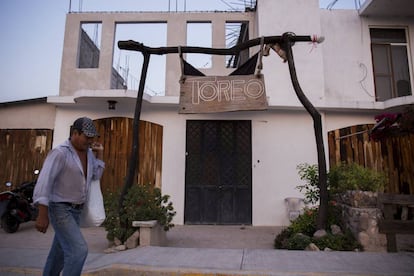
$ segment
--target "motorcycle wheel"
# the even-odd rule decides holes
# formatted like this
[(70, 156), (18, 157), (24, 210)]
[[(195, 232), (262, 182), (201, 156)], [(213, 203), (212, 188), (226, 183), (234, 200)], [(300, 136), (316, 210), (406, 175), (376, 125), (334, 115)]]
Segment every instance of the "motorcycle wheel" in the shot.
[(1, 225), (5, 232), (9, 233), (13, 233), (17, 231), (19, 227), (20, 223), (16, 218), (9, 213), (5, 213), (1, 219)]

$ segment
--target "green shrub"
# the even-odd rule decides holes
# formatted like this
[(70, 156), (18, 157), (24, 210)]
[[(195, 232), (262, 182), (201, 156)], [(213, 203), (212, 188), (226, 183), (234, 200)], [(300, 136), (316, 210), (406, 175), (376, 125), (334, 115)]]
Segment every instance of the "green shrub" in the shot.
[[(311, 236), (317, 230), (316, 225), (317, 218), (318, 214), (318, 208), (305, 208), (303, 214), (299, 215), (294, 221), (292, 221), (289, 227), (294, 233), (302, 233)], [(341, 209), (332, 202), (330, 202), (328, 208), (328, 213), (327, 224), (328, 226), (333, 225), (342, 225), (341, 216)], [(330, 229), (325, 229), (328, 230)]]
[(306, 184), (295, 186), (299, 191), (304, 193), (305, 198), (304, 200), (306, 204), (316, 204), (320, 198), (319, 191), (319, 187), (318, 166), (315, 164), (310, 166), (308, 163), (304, 163), (297, 166), (298, 173), (301, 180), (305, 180)]
[[(291, 225), (286, 228), (280, 233), (276, 237), (274, 241), (274, 248), (279, 249), (291, 249), (298, 250), (303, 249), (312, 242), (316, 244), (321, 249), (328, 247), (334, 250), (351, 251), (356, 250), (354, 249), (362, 250), (361, 246), (349, 231), (342, 235), (334, 235), (330, 233), (330, 229), (325, 229), (328, 234), (320, 239), (311, 238), (316, 231), (316, 222), (318, 211), (317, 207), (310, 209), (305, 209), (303, 214), (291, 222)], [(330, 202), (328, 209), (328, 226), (333, 225), (342, 226), (341, 217), (341, 210), (334, 202)]]
[(132, 227), (132, 222), (134, 221), (157, 220), (160, 225), (167, 231), (174, 226), (171, 222), (176, 213), (171, 202), (170, 203), (168, 195), (162, 195), (160, 189), (147, 184), (148, 185), (133, 185), (128, 191), (123, 203), (122, 216), (119, 215), (118, 208), (120, 193), (113, 193), (106, 195), (105, 199), (106, 219), (104, 223), (104, 226), (107, 232), (107, 239), (112, 241), (116, 238), (123, 242), (135, 232), (136, 228)]
[(328, 175), (330, 194), (336, 194), (344, 192), (347, 190), (375, 191), (381, 191), (383, 188), (386, 180), (384, 175), (373, 170), (362, 166), (355, 163), (349, 164), (342, 164), (331, 168)]
[(310, 237), (301, 233), (297, 233), (287, 239), (289, 240), (287, 242), (288, 244), (288, 248), (286, 249), (293, 250), (304, 250), (312, 241)]
[[(315, 243), (321, 250), (328, 247), (334, 250), (342, 250), (349, 251), (357, 249), (362, 250), (361, 246), (349, 231), (343, 235), (334, 235), (330, 233), (330, 229), (325, 229), (328, 234), (322, 238), (318, 239), (310, 238), (316, 231), (316, 224), (318, 213), (318, 208), (313, 208), (309, 209), (305, 208), (303, 214), (292, 221), (290, 226), (285, 229), (275, 238), (274, 245), (275, 249), (304, 249), (311, 242)], [(355, 164), (347, 165), (343, 164), (332, 168), (328, 174), (328, 184), (329, 198), (333, 198), (330, 195), (352, 189), (357, 189), (367, 191), (377, 191), (382, 189), (385, 182), (385, 177), (381, 174), (374, 171)], [(320, 198), (318, 183), (318, 166), (305, 163), (297, 166), (298, 172), (301, 180), (305, 180), (305, 184), (296, 186), (305, 196), (305, 202), (314, 204), (318, 202)], [(327, 227), (338, 224), (343, 230), (344, 226), (341, 220), (342, 216), (342, 211), (335, 201), (329, 201), (328, 210)], [(306, 236), (310, 239), (309, 241)]]
[(104, 227), (107, 232), (107, 240), (113, 241), (116, 237), (121, 241), (123, 236), (128, 236), (133, 235), (134, 229), (130, 228), (126, 229), (121, 227), (121, 221), (119, 214), (117, 210), (120, 192), (116, 193), (110, 192), (112, 193), (104, 193), (104, 204), (105, 208), (106, 218), (103, 224)]
[(274, 248), (279, 249), (288, 249), (288, 239), (293, 235), (293, 231), (292, 228), (288, 227), (288, 228), (283, 229), (276, 237), (274, 241)]
[[(327, 174), (328, 180), (329, 195), (345, 192), (347, 190), (352, 190), (371, 191), (375, 192), (382, 191), (386, 182), (386, 178), (384, 174), (369, 168), (366, 168), (356, 163), (345, 164), (344, 162), (339, 165), (333, 166)], [(318, 175), (318, 166), (315, 164), (311, 165), (307, 163), (298, 164), (297, 168), (300, 179), (305, 181), (305, 184), (296, 186), (297, 189), (304, 194), (305, 199), (305, 203), (316, 204), (320, 197), (318, 183), (319, 180)]]
[(295, 220), (294, 219), (289, 227), (290, 228), (291, 228), (294, 234), (298, 233), (302, 233), (306, 235), (313, 235), (313, 234), (316, 230), (316, 224), (317, 212), (318, 214), (317, 208), (313, 208), (311, 209), (305, 209), (303, 214), (299, 215)]
[(330, 233), (329, 233), (325, 236), (317, 239), (313, 238), (312, 241), (319, 249), (324, 250), (325, 248), (329, 248), (333, 250), (340, 251), (352, 251), (357, 250), (361, 251), (362, 247), (353, 236), (351, 232), (350, 233), (349, 231), (344, 234), (340, 234), (334, 235)]

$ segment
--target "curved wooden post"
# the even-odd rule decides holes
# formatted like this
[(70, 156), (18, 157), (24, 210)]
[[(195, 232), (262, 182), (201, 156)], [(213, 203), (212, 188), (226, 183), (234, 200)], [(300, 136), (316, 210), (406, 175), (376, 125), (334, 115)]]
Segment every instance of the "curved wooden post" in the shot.
[(128, 166), (128, 170), (121, 195), (119, 199), (118, 212), (121, 216), (124, 199), (129, 189), (133, 185), (134, 177), (135, 179), (136, 168), (139, 168), (139, 160), (138, 156), (139, 150), (139, 126), (143, 96), (150, 57), (150, 53), (143, 51), (142, 53), (144, 58), (142, 68), (140, 81), (138, 93), (136, 102), (133, 125), (133, 143), (129, 161)]
[(293, 56), (292, 46), (294, 43), (294, 34), (290, 33), (285, 33), (283, 36), (283, 42), (282, 47), (286, 52), (287, 59), (292, 83), (296, 94), (301, 103), (312, 117), (314, 124), (314, 129), (316, 141), (318, 160), (319, 185), (320, 199), (320, 203), (317, 220), (317, 229), (325, 229), (327, 224), (328, 204), (327, 176), (326, 167), (326, 161), (323, 138), (321, 115), (308, 99), (301, 89), (297, 76)]

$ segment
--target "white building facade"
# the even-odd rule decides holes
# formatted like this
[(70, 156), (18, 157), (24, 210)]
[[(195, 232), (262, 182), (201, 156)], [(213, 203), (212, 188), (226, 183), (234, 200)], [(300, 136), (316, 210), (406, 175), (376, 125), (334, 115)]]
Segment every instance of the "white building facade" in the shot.
[[(226, 26), (230, 23), (243, 23), (250, 39), (292, 32), (298, 35), (323, 36), (326, 40), (320, 44), (299, 42), (292, 46), (298, 78), (305, 94), (322, 115), (325, 150), (328, 154), (327, 133), (332, 130), (354, 125), (374, 123), (374, 115), (414, 105), (413, 88), (414, 24), (413, 3), (408, 0), (395, 2), (401, 9), (387, 7), (389, 1), (377, 0), (366, 1), (359, 10), (321, 10), (318, 0), (258, 0), (256, 10), (246, 12), (166, 13), (113, 12), (71, 13), (67, 14), (59, 96), (48, 97), (47, 103), (55, 106), (54, 145), (68, 137), (68, 127), (77, 117), (86, 115), (94, 119), (113, 117), (134, 117), (137, 90), (124, 83), (124, 89), (114, 84), (114, 70), (119, 73), (118, 79), (127, 79), (114, 64), (114, 53), (116, 49), (117, 26), (128, 23), (141, 24), (156, 23), (165, 24), (166, 44), (157, 46), (185, 46), (188, 42), (188, 23), (208, 23), (211, 30), (211, 48), (226, 48)], [(288, 67), (274, 52), (263, 58), (263, 70), (269, 107), (264, 111), (243, 111), (201, 114), (178, 114), (181, 70), (178, 54), (165, 55), (165, 72), (160, 72), (160, 82), (165, 82), (164, 95), (144, 94), (141, 119), (163, 126), (162, 194), (169, 194), (177, 212), (174, 224), (250, 224), (256, 226), (288, 225), (289, 221), (284, 199), (288, 197), (304, 197), (295, 187), (301, 183), (296, 166), (303, 163), (317, 164), (317, 156), (313, 121), (297, 98), (291, 82)], [(99, 62), (90, 62), (80, 69), (79, 56), (82, 24), (99, 24), (95, 36), (99, 41)], [(226, 68), (225, 56), (213, 55), (210, 66), (199, 70), (208, 75), (228, 75), (233, 69)], [(195, 162), (209, 175), (193, 177), (188, 173), (192, 168), (190, 146), (192, 142), (204, 149)], [(217, 132), (210, 142), (224, 144), (223, 139), (231, 139), (233, 153), (226, 156), (224, 147), (207, 153), (209, 130)], [(207, 186), (197, 191), (189, 190), (190, 181), (210, 179)], [(204, 138), (195, 141), (193, 129), (198, 127)], [(108, 110), (108, 101), (117, 101), (115, 110)], [(206, 160), (205, 154), (219, 155)], [(242, 181), (241, 188), (231, 181)], [(209, 172), (209, 162), (216, 162)], [(259, 49), (251, 49), (251, 54)]]

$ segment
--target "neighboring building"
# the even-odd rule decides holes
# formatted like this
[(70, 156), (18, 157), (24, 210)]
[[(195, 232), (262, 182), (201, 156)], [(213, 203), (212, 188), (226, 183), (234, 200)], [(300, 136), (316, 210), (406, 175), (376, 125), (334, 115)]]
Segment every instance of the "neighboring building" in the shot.
[[(242, 42), (256, 37), (281, 35), (286, 32), (293, 32), (299, 35), (320, 35), (325, 37), (323, 44), (296, 43), (293, 48), (298, 77), (302, 88), (309, 99), (322, 114), (325, 140), (329, 131), (355, 125), (375, 123), (374, 116), (380, 113), (399, 110), (414, 103), (412, 88), (414, 84), (413, 66), (414, 46), (414, 2), (410, 0), (391, 1), (381, 0), (367, 0), (359, 10), (320, 10), (318, 0), (258, 0), (256, 9), (243, 12), (180, 12), (176, 13), (136, 12), (100, 12), (68, 13), (66, 25), (59, 96), (48, 97), (47, 103), (56, 107), (53, 144), (59, 143), (68, 136), (68, 127), (79, 115), (87, 115), (94, 119), (126, 117), (133, 119), (138, 88), (132, 89), (125, 69), (115, 66), (113, 53), (117, 51), (116, 31), (119, 26), (127, 24), (164, 24), (166, 31), (165, 46), (187, 45), (188, 23), (208, 23), (211, 30), (211, 48), (226, 48), (226, 25), (238, 23)], [(302, 163), (317, 164), (317, 158), (313, 122), (298, 100), (292, 86), (287, 65), (273, 52), (262, 60), (269, 108), (264, 111), (240, 111), (224, 113), (194, 114), (178, 114), (181, 70), (178, 54), (170, 54), (165, 57), (165, 73), (159, 72), (165, 87), (164, 95), (145, 94), (140, 119), (162, 126), (162, 168), (159, 185), (164, 194), (169, 194), (177, 212), (173, 223), (224, 224), (285, 225), (289, 224), (284, 198), (303, 196), (295, 187), (301, 183), (296, 167)], [(247, 60), (244, 53), (237, 57), (211, 56), (211, 67), (200, 70), (207, 75), (227, 75), (235, 69), (225, 67), (237, 60)], [(80, 40), (98, 43), (93, 60), (86, 61)], [(84, 24), (96, 24), (90, 39), (79, 40), (87, 33), (83, 29)], [(108, 110), (108, 101), (116, 101), (115, 109)], [(129, 64), (138, 63), (138, 60), (129, 60)], [(325, 141), (326, 154), (329, 147)], [(257, 47), (249, 53), (257, 51)]]

